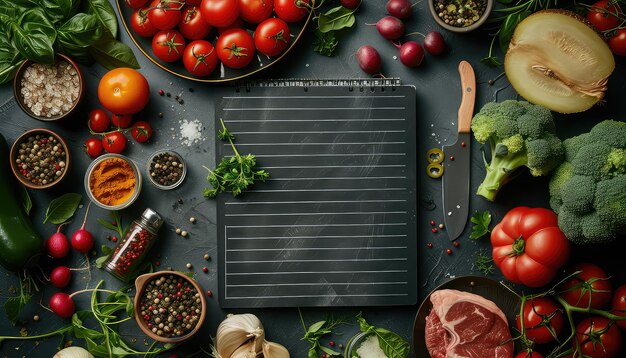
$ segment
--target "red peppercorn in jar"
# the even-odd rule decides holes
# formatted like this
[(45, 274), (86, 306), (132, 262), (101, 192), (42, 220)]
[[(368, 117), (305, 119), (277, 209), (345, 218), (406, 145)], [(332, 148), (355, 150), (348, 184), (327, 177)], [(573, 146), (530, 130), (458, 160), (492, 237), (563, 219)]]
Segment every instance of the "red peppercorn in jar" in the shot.
[(163, 220), (158, 213), (148, 208), (143, 213), (139, 219), (133, 221), (126, 234), (119, 242), (111, 255), (104, 265), (105, 270), (124, 282), (128, 282), (146, 256), (153, 244), (157, 236), (157, 232), (163, 224)]

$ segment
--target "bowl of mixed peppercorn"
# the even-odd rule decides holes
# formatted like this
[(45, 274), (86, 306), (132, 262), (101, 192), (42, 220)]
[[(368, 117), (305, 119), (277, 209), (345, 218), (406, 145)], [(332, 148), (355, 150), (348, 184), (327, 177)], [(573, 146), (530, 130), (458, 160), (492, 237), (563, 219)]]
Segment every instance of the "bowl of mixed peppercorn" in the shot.
[(206, 301), (202, 289), (197, 282), (182, 273), (174, 271), (162, 271), (141, 275), (135, 280), (136, 294), (134, 300), (135, 318), (141, 330), (154, 340), (167, 343), (176, 343), (190, 339), (202, 326), (206, 313)]
[(432, 15), (436, 22), (442, 27), (450, 31), (459, 33), (468, 32), (477, 29), (486, 21), (492, 10), (493, 6), (493, 0), (429, 0), (429, 8)]
[(47, 129), (40, 128), (30, 130), (18, 137), (11, 148), (10, 154), (12, 171), (17, 179), (25, 186), (32, 189), (44, 189), (52, 187), (63, 180), (69, 170), (70, 162), (70, 154), (67, 143), (59, 134)]
[(149, 159), (147, 165), (147, 175), (151, 182), (158, 188), (164, 190), (169, 190), (178, 187), (183, 181), (186, 175), (186, 165), (182, 157), (177, 153), (170, 150), (161, 150), (154, 153)]

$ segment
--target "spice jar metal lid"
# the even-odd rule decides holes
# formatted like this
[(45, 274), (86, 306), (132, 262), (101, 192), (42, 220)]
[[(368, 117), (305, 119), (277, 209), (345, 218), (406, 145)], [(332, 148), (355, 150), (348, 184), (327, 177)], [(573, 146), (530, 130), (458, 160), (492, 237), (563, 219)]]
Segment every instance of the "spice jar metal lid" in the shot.
[(163, 220), (161, 216), (155, 211), (149, 208), (146, 208), (142, 214), (142, 219), (143, 219), (157, 231), (159, 230), (163, 223)]

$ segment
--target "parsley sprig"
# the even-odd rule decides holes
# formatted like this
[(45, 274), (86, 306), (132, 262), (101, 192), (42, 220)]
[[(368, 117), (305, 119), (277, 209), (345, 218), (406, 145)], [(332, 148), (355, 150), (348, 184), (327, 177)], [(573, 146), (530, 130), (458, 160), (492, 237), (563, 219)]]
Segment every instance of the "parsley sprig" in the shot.
[(492, 216), (490, 212), (486, 210), (482, 212), (477, 210), (471, 218), (472, 226), (472, 231), (470, 234), (470, 239), (477, 240), (490, 233), (489, 225), (491, 224)]
[(235, 137), (226, 127), (224, 121), (220, 117), (220, 122), (222, 126), (222, 130), (218, 131), (218, 139), (229, 142), (235, 155), (230, 157), (224, 157), (214, 170), (205, 167), (209, 172), (207, 179), (212, 188), (206, 188), (203, 193), (205, 197), (214, 198), (221, 192), (230, 192), (235, 198), (239, 195), (257, 180), (264, 181), (269, 178), (269, 173), (264, 170), (255, 170), (256, 158), (252, 153), (241, 157), (234, 144)]

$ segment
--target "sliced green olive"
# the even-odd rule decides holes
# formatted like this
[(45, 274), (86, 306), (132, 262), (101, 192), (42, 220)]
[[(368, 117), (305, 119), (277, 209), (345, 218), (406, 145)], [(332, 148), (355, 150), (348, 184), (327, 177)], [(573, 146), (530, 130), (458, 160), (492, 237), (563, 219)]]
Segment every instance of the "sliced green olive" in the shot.
[(442, 163), (444, 160), (444, 154), (442, 150), (438, 148), (431, 148), (427, 153), (427, 159), (429, 163)]
[(434, 179), (439, 178), (443, 175), (444, 171), (444, 167), (439, 163), (430, 163), (427, 167), (427, 173), (429, 177), (434, 178)]

